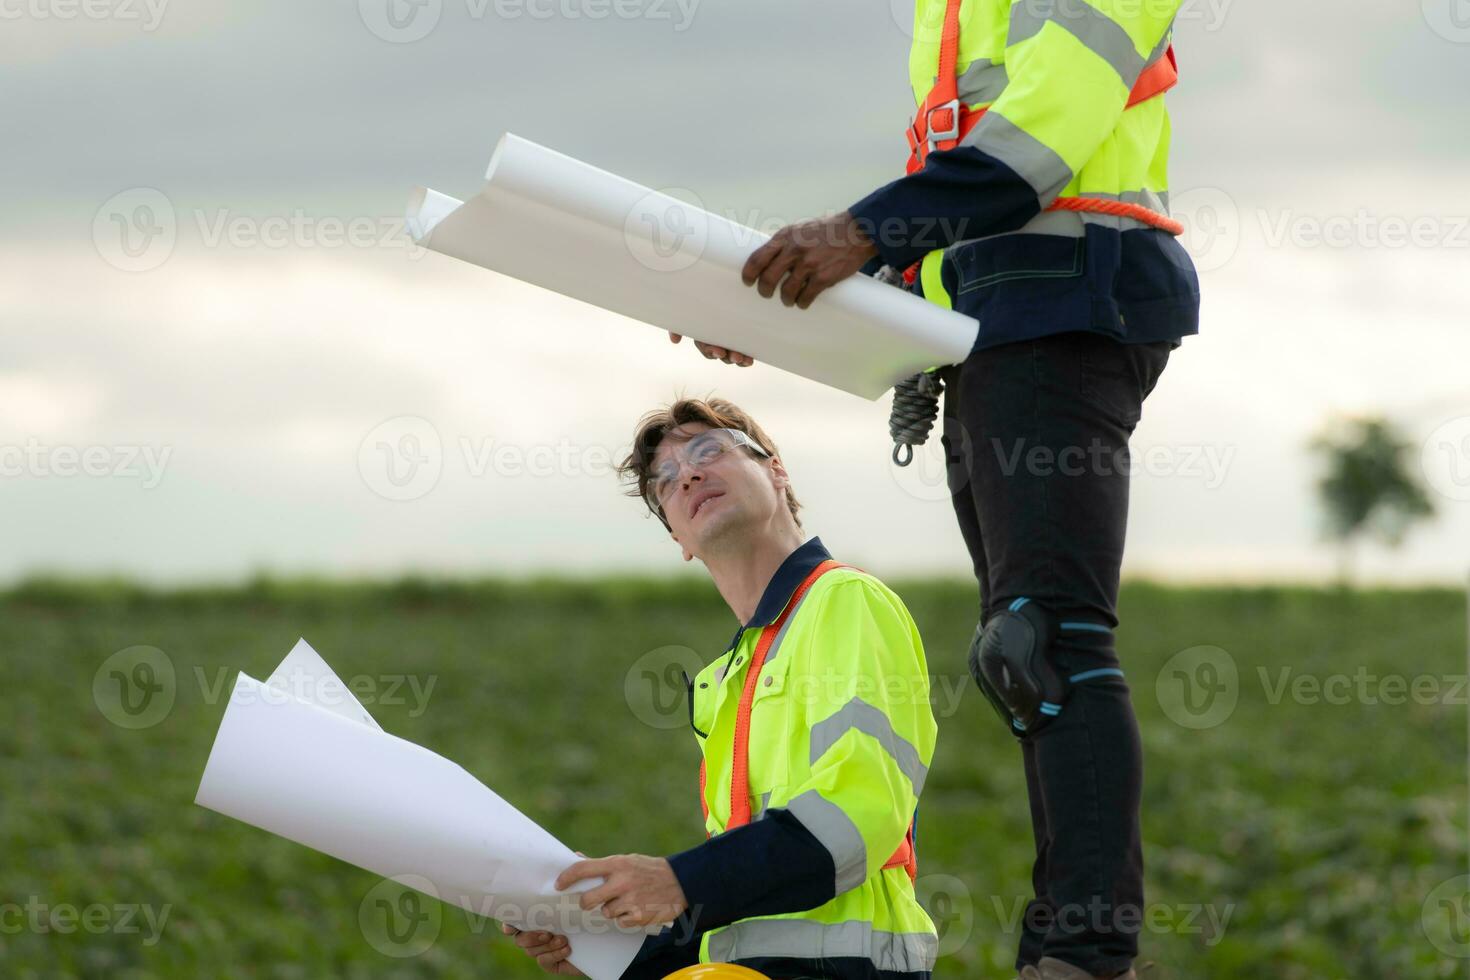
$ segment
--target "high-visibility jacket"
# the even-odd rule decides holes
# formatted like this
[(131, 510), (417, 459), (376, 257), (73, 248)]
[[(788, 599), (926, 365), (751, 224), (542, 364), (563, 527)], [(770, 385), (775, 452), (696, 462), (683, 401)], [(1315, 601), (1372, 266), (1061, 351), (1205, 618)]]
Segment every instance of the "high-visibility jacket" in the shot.
[(669, 859), (694, 911), (693, 928), (701, 933), (698, 962), (731, 962), (780, 975), (856, 978), (923, 978), (931, 973), (937, 949), (936, 929), (914, 894), (912, 824), (937, 737), (925, 658), (917, 628), (900, 599), (872, 575), (835, 563), (815, 537), (791, 554), (773, 578), (752, 620), (740, 629), (728, 652), (691, 680), (691, 720), (704, 757), (700, 790), (708, 841)]
[[(1170, 122), (1163, 95), (1177, 76), (1171, 28), (1180, 0), (917, 0), (909, 75), (918, 107), (919, 153), (911, 156), (912, 173), (880, 189), (849, 208), (874, 238), (883, 262), (901, 269), (919, 263), (919, 290), (929, 299), (980, 319), (977, 349), (1068, 330), (1093, 330), (1129, 343), (1175, 339), (1198, 331), (1199, 286), (1193, 264), (1175, 236), (1182, 229), (1167, 218)], [(958, 115), (931, 98), (943, 73), (952, 69)], [(945, 63), (946, 36), (952, 36), (953, 61)], [(1116, 213), (1094, 213), (1077, 208), (1107, 207)], [(909, 149), (915, 148), (915, 127), (910, 128)]]

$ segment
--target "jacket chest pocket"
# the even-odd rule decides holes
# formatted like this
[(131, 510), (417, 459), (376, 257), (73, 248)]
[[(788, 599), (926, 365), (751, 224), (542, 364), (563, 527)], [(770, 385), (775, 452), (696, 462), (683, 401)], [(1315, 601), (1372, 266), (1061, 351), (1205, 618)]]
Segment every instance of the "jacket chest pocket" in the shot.
[(763, 809), (765, 794), (784, 789), (789, 781), (791, 744), (795, 736), (792, 698), (788, 690), (785, 664), (779, 662), (766, 666), (757, 680), (751, 710), (749, 749), (749, 771), (753, 814)]

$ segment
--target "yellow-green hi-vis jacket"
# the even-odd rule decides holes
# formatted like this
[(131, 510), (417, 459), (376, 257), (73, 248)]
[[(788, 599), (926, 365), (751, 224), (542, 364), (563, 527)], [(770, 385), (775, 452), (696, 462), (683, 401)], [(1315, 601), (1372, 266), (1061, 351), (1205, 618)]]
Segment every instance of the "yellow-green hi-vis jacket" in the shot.
[[(916, 899), (914, 883), (901, 861), (937, 738), (926, 662), (918, 630), (899, 597), (870, 574), (843, 565), (825, 571), (792, 601), (805, 579), (831, 557), (817, 537), (793, 551), (774, 575), (751, 621), (742, 626), (728, 651), (691, 681), (690, 720), (704, 755), (703, 803), (708, 841), (669, 859), (692, 910), (682, 919), (687, 962), (734, 962), (771, 975), (874, 980), (929, 977), (938, 948), (934, 924)], [(732, 827), (732, 781), (740, 704), (763, 631), (781, 619), (755, 680), (748, 709), (748, 824)], [(647, 943), (642, 959), (666, 956), (678, 937), (667, 934)]]
[[(1126, 343), (1173, 341), (1198, 332), (1199, 281), (1191, 259), (1173, 234), (1123, 215), (1047, 210), (1061, 198), (1089, 198), (1168, 214), (1171, 124), (1164, 94), (1134, 102), (1135, 86), (1171, 58), (1172, 27), (1182, 0), (962, 0), (958, 10), (957, 99), (968, 115), (983, 114), (952, 148), (930, 152), (921, 168), (880, 188), (848, 209), (874, 237), (882, 262), (901, 270), (922, 259), (918, 287), (926, 298), (980, 320), (976, 350), (1076, 329), (1097, 332)], [(937, 80), (947, 0), (916, 0), (908, 78), (917, 104), (922, 105)], [(895, 159), (908, 149), (895, 133)]]

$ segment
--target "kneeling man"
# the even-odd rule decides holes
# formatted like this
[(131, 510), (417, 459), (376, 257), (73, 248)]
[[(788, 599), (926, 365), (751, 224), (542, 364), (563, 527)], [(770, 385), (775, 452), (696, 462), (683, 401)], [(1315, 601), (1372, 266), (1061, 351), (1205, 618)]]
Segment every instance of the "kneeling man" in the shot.
[[(929, 980), (938, 946), (934, 925), (916, 899), (913, 820), (937, 736), (925, 658), (916, 625), (898, 596), (870, 574), (835, 562), (817, 537), (806, 539), (786, 469), (769, 437), (743, 411), (722, 399), (685, 399), (642, 418), (622, 471), (689, 560), (700, 559), (740, 624), (726, 652), (689, 683), (691, 723), (703, 755), (699, 788), (708, 840), (672, 857), (622, 855), (578, 862), (557, 879), (562, 890), (585, 878), (605, 878), (580, 901), (629, 927), (672, 921), (674, 925), (646, 942), (624, 979), (660, 978), (694, 963), (737, 963), (774, 978), (832, 978), (836, 980)], [(574, 974), (567, 937), (504, 928), (550, 973)]]

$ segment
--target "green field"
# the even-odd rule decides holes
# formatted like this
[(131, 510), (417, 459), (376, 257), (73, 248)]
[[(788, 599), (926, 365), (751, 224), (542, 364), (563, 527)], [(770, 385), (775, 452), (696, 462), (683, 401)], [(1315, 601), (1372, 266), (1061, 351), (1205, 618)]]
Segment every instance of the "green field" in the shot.
[[(694, 740), (680, 723), (685, 708), (645, 678), (665, 676), (669, 646), (710, 658), (722, 652), (735, 624), (713, 589), (702, 581), (603, 581), (339, 586), (261, 581), (243, 589), (156, 593), (121, 585), (32, 583), (0, 597), (0, 640), (5, 669), (0, 748), (0, 977), (538, 977), (489, 922), (443, 905), (399, 946), (372, 920), (377, 877), (201, 808), (191, 803), (236, 668), (263, 678), (303, 634), (343, 676), (374, 685), (365, 702), (384, 728), (454, 759), (575, 848), (590, 853), (670, 853), (700, 840)], [(1150, 909), (1142, 945), (1156, 977), (1370, 978), (1464, 976), (1470, 937), (1449, 914), (1464, 906), (1466, 855), (1465, 596), (1452, 590), (1175, 589), (1137, 583), (1124, 588), (1120, 644), (1147, 746), (1144, 832)], [(925, 635), (940, 722), (939, 747), (920, 811), (921, 886), (943, 934), (939, 977), (1009, 977), (1019, 906), (1028, 893), (1031, 844), (1018, 751), (965, 675), (964, 654), (977, 612), (969, 583), (895, 582)], [(102, 666), (117, 650), (156, 647), (174, 668), (173, 707), (146, 728), (121, 728)]]

